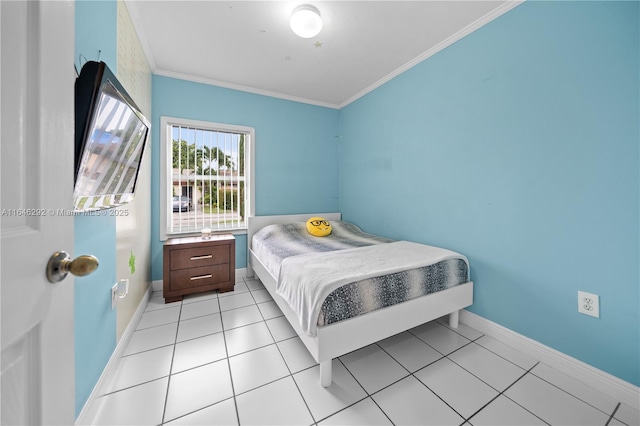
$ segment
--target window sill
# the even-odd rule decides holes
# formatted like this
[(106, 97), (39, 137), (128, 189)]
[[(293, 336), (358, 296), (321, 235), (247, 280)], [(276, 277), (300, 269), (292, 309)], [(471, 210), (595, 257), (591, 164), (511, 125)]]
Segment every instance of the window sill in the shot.
[[(193, 237), (202, 235), (200, 232), (192, 232), (190, 233), (179, 233), (162, 235), (159, 241), (165, 241), (172, 238)], [(248, 229), (237, 229), (235, 230), (226, 230), (212, 231), (212, 235), (228, 234), (239, 235), (248, 235)]]

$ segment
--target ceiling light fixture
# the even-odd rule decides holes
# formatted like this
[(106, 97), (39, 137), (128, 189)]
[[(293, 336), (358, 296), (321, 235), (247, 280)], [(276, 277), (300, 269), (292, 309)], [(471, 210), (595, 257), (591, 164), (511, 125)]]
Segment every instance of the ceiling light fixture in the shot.
[(315, 36), (322, 30), (322, 21), (319, 10), (315, 7), (309, 4), (305, 4), (297, 7), (293, 10), (290, 21), (291, 28), (295, 34), (303, 38), (310, 38)]

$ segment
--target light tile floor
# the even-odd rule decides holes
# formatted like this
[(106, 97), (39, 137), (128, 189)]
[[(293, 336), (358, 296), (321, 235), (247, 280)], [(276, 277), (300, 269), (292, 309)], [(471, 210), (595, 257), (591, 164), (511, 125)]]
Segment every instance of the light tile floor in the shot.
[(165, 304), (160, 292), (154, 294), (112, 377), (106, 380), (103, 395), (98, 398), (95, 424), (120, 425), (423, 425), (639, 425), (640, 413), (608, 396), (591, 389), (519, 352), (462, 324), (455, 330), (449, 328), (444, 320), (428, 323), (333, 360), (333, 385), (325, 389), (319, 385), (319, 368), (259, 281), (240, 278), (233, 292), (219, 295), (215, 292), (186, 298), (181, 302)]

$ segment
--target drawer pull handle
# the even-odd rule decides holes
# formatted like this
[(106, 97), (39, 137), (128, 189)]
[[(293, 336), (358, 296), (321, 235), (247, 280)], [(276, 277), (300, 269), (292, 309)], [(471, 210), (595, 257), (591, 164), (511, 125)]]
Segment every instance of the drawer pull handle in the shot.
[(204, 275), (191, 277), (190, 278), (191, 281), (203, 279), (212, 278), (212, 274), (206, 274), (208, 275)]
[(204, 255), (200, 256), (195, 256), (190, 258), (190, 260), (195, 260), (208, 259), (213, 257), (213, 255)]

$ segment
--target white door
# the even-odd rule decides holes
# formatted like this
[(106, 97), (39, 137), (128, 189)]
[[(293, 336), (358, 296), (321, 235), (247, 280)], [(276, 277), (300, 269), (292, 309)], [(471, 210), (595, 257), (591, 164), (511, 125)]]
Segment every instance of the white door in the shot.
[(0, 1), (1, 35), (0, 79), (1, 109), (0, 145), (1, 149), (0, 237), (1, 241), (1, 359), (1, 424), (6, 425), (33, 424), (74, 424), (75, 408), (73, 277), (69, 276), (63, 281), (53, 284), (46, 279), (45, 270), (49, 258), (54, 252), (63, 250), (73, 254), (73, 217), (61, 214), (72, 206), (74, 138), (74, 2), (69, 0), (59, 1)]

